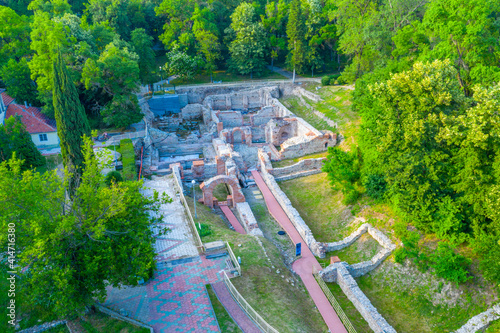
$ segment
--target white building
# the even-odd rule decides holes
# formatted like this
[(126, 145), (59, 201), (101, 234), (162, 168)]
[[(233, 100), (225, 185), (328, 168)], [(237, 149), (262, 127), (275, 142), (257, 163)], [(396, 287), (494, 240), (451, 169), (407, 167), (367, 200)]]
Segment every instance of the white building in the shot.
[(6, 94), (5, 89), (0, 89), (1, 96), (0, 101), (0, 124), (4, 125), (6, 120), (11, 117), (16, 115), (20, 116), (22, 122), (25, 126), (28, 132), (31, 134), (32, 140), (37, 147), (58, 146), (59, 144), (55, 120), (51, 120), (41, 113), (39, 108), (26, 105), (17, 104), (13, 98)]

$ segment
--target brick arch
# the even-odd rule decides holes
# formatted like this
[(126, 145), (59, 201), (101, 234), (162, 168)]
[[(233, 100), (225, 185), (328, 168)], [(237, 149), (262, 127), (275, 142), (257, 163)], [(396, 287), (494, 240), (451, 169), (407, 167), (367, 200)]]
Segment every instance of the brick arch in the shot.
[(231, 133), (231, 140), (233, 144), (235, 143), (234, 136), (235, 132), (239, 131), (241, 135), (241, 142), (239, 143), (245, 143), (246, 141), (245, 133), (241, 128), (237, 127), (238, 128), (234, 128)]
[(228, 176), (224, 175), (219, 175), (209, 179), (201, 184), (200, 187), (203, 193), (203, 203), (209, 207), (213, 207), (214, 205), (213, 191), (218, 184), (224, 183), (229, 185), (230, 191), (231, 200), (232, 206), (234, 206), (240, 202), (245, 202), (245, 198), (242, 192), (241, 193), (241, 188), (237, 180), (233, 177)]

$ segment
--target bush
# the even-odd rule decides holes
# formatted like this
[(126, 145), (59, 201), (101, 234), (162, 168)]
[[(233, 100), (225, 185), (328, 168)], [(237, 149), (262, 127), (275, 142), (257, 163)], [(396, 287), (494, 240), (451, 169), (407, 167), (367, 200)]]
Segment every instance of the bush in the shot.
[(439, 243), (437, 249), (430, 255), (431, 267), (433, 267), (437, 276), (457, 284), (465, 282), (473, 278), (468, 274), (468, 268), (471, 262), (469, 259), (459, 254), (455, 253), (454, 249), (444, 242)]
[(122, 156), (123, 169), (122, 171), (124, 180), (136, 180), (137, 176), (136, 171), (135, 158), (135, 154), (133, 144), (131, 139), (122, 139), (120, 142), (120, 149)]
[(386, 190), (386, 182), (383, 175), (377, 174), (370, 174), (367, 178), (364, 184), (364, 185), (366, 189), (366, 193), (371, 197), (376, 200), (382, 198)]
[(343, 189), (342, 191), (344, 198), (342, 202), (345, 205), (350, 205), (355, 203), (359, 197), (359, 193), (360, 194), (356, 189), (353, 188), (346, 191)]
[(196, 223), (196, 227), (199, 233), (201, 239), (202, 238), (208, 236), (212, 234), (212, 231), (210, 226), (206, 224)]
[(340, 76), (340, 74), (333, 74), (335, 75), (330, 75), (329, 85), (333, 85), (338, 84), (338, 79)]
[(326, 75), (327, 76), (323, 76), (321, 79), (321, 83), (323, 87), (324, 86), (330, 85), (330, 76)]
[(121, 174), (117, 171), (110, 171), (106, 176), (104, 182), (105, 180), (105, 183), (108, 187), (112, 185), (114, 183), (122, 182), (123, 180), (123, 178)]

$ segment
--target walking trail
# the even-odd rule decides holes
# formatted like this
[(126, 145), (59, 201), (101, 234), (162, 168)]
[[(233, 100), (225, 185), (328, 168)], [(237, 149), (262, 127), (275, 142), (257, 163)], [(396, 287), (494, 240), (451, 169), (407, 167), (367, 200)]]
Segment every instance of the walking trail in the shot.
[(228, 206), (224, 205), (220, 205), (220, 207), (222, 211), (225, 215), (235, 230), (237, 232), (241, 234), (246, 234), (245, 230), (244, 229), (239, 222), (236, 217), (233, 213)]
[(324, 320), (332, 333), (347, 333), (347, 331), (325, 295), (312, 274), (313, 267), (315, 267), (319, 272), (322, 268), (294, 226), (265, 183), (260, 173), (256, 171), (251, 171), (255, 181), (263, 195), (270, 213), (287, 233), (295, 245), (302, 242), (302, 258), (297, 260), (293, 264), (293, 269), (301, 278)]
[(246, 333), (261, 333), (260, 329), (257, 326), (248, 316), (237, 303), (231, 295), (225, 283), (221, 281), (222, 282), (213, 283), (212, 287), (215, 292), (218, 299), (236, 323), (241, 330)]

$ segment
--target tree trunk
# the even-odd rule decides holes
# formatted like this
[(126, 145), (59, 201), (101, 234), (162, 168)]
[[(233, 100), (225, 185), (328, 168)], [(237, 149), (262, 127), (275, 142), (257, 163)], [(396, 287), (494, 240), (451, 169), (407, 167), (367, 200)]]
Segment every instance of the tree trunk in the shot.
[(271, 70), (274, 71), (274, 67), (273, 62), (274, 64), (274, 58), (272, 58), (271, 68), (272, 66)]
[(295, 83), (295, 66), (293, 70), (293, 75), (292, 82)]

